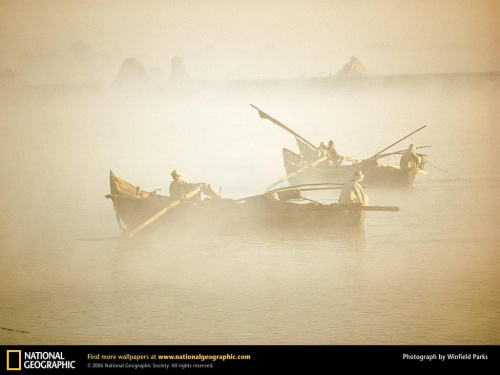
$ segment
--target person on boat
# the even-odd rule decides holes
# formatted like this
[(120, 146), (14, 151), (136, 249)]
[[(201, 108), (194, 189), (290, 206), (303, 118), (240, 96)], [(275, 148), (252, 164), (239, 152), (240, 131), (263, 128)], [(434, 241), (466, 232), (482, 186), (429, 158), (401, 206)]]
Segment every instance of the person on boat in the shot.
[[(212, 188), (210, 184), (200, 183), (195, 184), (186, 182), (180, 179), (181, 175), (178, 170), (174, 170), (170, 173), (173, 180), (170, 185), (169, 188), (170, 197), (176, 200), (185, 200), (185, 195), (197, 188), (200, 187), (202, 192), (206, 195), (215, 198), (220, 198), (219, 193)], [(201, 194), (198, 194), (194, 197), (196, 201), (201, 199)]]
[(410, 144), (407, 150), (405, 151), (400, 160), (400, 166), (401, 170), (406, 171), (417, 171), (419, 168), (421, 162), (421, 158), (415, 152), (416, 148), (414, 144)]
[(325, 143), (323, 142), (321, 142), (317, 150), (318, 150), (318, 153), (317, 158), (319, 158), (323, 156), (328, 155), (327, 147)]
[(345, 183), (342, 188), (338, 202), (340, 204), (351, 204), (364, 206), (368, 205), (369, 200), (367, 196), (363, 191), (363, 189), (360, 183), (364, 178), (364, 174), (360, 171), (356, 171), (351, 180)]
[(329, 156), (329, 161), (331, 165), (336, 166), (340, 164), (344, 158), (343, 156), (339, 155), (334, 146), (334, 144), (333, 140), (329, 140), (328, 146), (326, 150)]

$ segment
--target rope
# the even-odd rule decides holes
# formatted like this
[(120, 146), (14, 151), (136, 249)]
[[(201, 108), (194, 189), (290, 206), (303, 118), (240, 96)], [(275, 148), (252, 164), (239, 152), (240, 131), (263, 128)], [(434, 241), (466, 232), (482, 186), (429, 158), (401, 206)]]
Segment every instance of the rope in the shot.
[(457, 175), (456, 174), (444, 169), (439, 167), (434, 164), (427, 161), (426, 164), (430, 165), (439, 170), (449, 174), (457, 178), (457, 179), (469, 181), (471, 180), (467, 179), (461, 177)]

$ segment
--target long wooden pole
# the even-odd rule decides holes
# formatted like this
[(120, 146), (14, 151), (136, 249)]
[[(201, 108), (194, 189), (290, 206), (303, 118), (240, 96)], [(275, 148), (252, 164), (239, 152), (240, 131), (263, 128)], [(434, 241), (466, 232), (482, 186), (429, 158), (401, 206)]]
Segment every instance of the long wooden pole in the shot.
[[(297, 189), (297, 190), (302, 192), (303, 191), (312, 191), (329, 190), (339, 190), (343, 188), (342, 186), (330, 186), (332, 187), (314, 188), (305, 188)], [(282, 190), (285, 191), (289, 191), (287, 190)], [(294, 190), (296, 189), (291, 189)]]
[(303, 184), (290, 186), (272, 190), (276, 192), (277, 192), (285, 190), (291, 190), (300, 188), (305, 187), (324, 186), (329, 186), (333, 185), (338, 186), (343, 186), (343, 183), (337, 183), (333, 182), (331, 183), (321, 183)]
[(318, 148), (310, 142), (300, 135), (277, 120), (267, 114), (252, 104), (249, 105), (254, 108), (259, 112), (259, 116), (262, 118), (270, 120), (270, 121), (279, 126), (290, 133), (303, 141), (315, 150), (319, 149)]
[[(378, 158), (380, 158), (396, 154), (401, 154), (408, 150), (406, 149), (402, 150), (399, 150), (397, 151), (384, 154), (380, 154), (379, 153)], [(429, 145), (430, 146), (424, 146), (416, 147), (416, 149), (419, 149), (433, 147)]]
[(325, 155), (312, 163), (307, 165), (288, 175), (277, 181), (261, 191), (261, 193), (263, 193), (267, 191), (281, 183), (297, 175), (307, 169), (310, 168), (314, 167), (328, 159), (328, 156)]
[[(181, 203), (181, 200), (176, 200), (160, 211), (151, 217), (143, 223), (137, 227), (129, 233), (129, 237), (131, 237), (135, 235), (143, 229), (155, 221), (160, 217), (170, 210), (176, 206)], [(200, 192), (201, 188), (202, 187), (197, 188), (191, 192), (185, 195), (185, 199), (188, 199), (196, 195)]]
[(397, 212), (400, 210), (398, 206), (361, 206), (345, 204), (343, 205), (333, 205), (332, 208), (333, 210), (352, 211), (384, 211)]
[(425, 125), (420, 128), (407, 135), (399, 140), (395, 142), (389, 146), (385, 148), (379, 152), (367, 159), (365, 160), (370, 160), (374, 158), (380, 154), (385, 151), (409, 137), (419, 131), (426, 127), (426, 125)]
[[(304, 184), (291, 186), (272, 190), (272, 191), (277, 192), (291, 190), (302, 190), (301, 187), (314, 186), (333, 186), (330, 188), (326, 188), (329, 189), (341, 189), (343, 184), (335, 183), (318, 183), (316, 184)], [(255, 195), (237, 199), (233, 202), (239, 202), (247, 200), (251, 198), (261, 197), (264, 194), (257, 194), (259, 195)], [(307, 190), (317, 190), (312, 188), (310, 189)]]

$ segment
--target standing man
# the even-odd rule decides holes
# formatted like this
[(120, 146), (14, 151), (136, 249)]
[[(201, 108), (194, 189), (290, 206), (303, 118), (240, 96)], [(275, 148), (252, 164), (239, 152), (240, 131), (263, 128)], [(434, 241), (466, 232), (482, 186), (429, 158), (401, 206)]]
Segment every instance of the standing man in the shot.
[(340, 204), (351, 204), (356, 205), (367, 206), (369, 200), (367, 196), (363, 191), (362, 187), (359, 183), (364, 179), (364, 174), (360, 171), (356, 171), (351, 180), (345, 183), (342, 188), (338, 202)]
[(418, 171), (421, 162), (421, 158), (415, 152), (416, 148), (414, 144), (410, 144), (408, 148), (402, 156), (400, 160), (400, 167), (402, 171)]

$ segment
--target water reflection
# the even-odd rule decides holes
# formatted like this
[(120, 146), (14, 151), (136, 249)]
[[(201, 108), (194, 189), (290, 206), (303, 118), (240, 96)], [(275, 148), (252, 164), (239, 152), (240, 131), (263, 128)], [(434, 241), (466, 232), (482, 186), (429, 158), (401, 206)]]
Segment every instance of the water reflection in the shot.
[(338, 244), (342, 247), (349, 247), (355, 250), (363, 250), (366, 246), (366, 235), (364, 226), (339, 225), (341, 226), (323, 227), (293, 228), (276, 230), (264, 229), (250, 233), (246, 230), (244, 234), (223, 234), (202, 232), (203, 236), (187, 231), (174, 231), (162, 228), (158, 226), (152, 230), (130, 238), (126, 232), (117, 237), (110, 238), (105, 240), (115, 240), (117, 252), (138, 252), (147, 251), (153, 248), (161, 248), (167, 250), (181, 246), (185, 249), (203, 247), (214, 249), (218, 247), (223, 248), (226, 244), (257, 245), (266, 248), (271, 248), (287, 243), (301, 244), (308, 247), (312, 244), (322, 244), (326, 247)]

